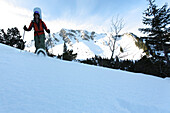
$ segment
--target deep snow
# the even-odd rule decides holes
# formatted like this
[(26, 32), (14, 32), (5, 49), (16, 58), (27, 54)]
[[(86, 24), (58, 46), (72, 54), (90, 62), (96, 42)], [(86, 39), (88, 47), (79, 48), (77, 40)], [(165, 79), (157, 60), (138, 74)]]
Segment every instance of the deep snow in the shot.
[(113, 70), (105, 68), (87, 65), (73, 62), (69, 62), (47, 57), (40, 57), (28, 52), (22, 51), (0, 44), (0, 113), (170, 113), (170, 83), (169, 79), (164, 79), (142, 74), (137, 73), (133, 73), (117, 70)]

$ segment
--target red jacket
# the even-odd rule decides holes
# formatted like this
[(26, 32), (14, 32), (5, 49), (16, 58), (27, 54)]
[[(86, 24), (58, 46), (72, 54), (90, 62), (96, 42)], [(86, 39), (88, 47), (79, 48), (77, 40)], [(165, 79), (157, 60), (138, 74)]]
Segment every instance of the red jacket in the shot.
[(37, 22), (36, 24), (35, 20), (32, 20), (27, 31), (31, 31), (31, 30), (34, 26), (34, 36), (37, 36), (38, 33), (38, 35), (45, 34), (44, 32), (44, 28), (46, 31), (46, 33), (48, 29), (45, 23), (40, 19), (38, 24)]

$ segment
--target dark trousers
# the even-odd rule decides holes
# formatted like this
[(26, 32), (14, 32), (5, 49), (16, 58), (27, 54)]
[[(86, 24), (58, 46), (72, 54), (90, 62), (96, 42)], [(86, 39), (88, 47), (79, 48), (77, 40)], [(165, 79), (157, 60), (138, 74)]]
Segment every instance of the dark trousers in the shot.
[(43, 35), (39, 35), (34, 37), (35, 43), (36, 51), (40, 48), (41, 48), (45, 50), (45, 34), (41, 34)]

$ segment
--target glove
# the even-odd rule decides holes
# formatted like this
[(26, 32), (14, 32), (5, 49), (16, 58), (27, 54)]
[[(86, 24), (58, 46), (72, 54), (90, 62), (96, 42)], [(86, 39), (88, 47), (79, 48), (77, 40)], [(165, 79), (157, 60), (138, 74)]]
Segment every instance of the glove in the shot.
[(50, 33), (50, 30), (48, 28), (46, 32), (49, 33)]
[(26, 26), (26, 25), (22, 28), (26, 31), (28, 30)]

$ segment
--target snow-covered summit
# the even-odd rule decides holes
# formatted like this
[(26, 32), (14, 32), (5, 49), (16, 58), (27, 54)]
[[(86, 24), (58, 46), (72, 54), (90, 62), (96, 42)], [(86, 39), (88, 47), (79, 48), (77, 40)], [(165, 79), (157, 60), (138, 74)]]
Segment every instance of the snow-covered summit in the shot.
[[(64, 42), (68, 44), (68, 48), (73, 49), (74, 53), (78, 53), (77, 59), (84, 59), (93, 57), (96, 55), (98, 55), (106, 58), (110, 58), (111, 56), (111, 51), (109, 45), (108, 47), (108, 43), (111, 41), (109, 40), (113, 41), (113, 39), (109, 38), (109, 32), (107, 35), (106, 33), (98, 34), (93, 31), (94, 32), (89, 32), (85, 30), (74, 30), (62, 29), (61, 31), (55, 34), (55, 39), (56, 37), (59, 41), (53, 49), (54, 50), (54, 54), (62, 54), (62, 51), (59, 50), (63, 50), (63, 44)], [(141, 58), (146, 53), (143, 53), (143, 49), (141, 49), (134, 43), (138, 41), (137, 39), (136, 41), (136, 35), (135, 35), (131, 33), (126, 33), (122, 35), (121, 36), (116, 43), (115, 51), (115, 55), (113, 56), (117, 56), (122, 59), (129, 59), (136, 60)], [(123, 50), (123, 52), (121, 51), (120, 50), (121, 47)]]
[(82, 64), (73, 62), (63, 61), (52, 58), (44, 57), (40, 57), (32, 53), (27, 52), (23, 51), (1, 44), (0, 45), (0, 109), (0, 113), (43, 113), (41, 112), (50, 113), (78, 113), (82, 112), (89, 113), (170, 113), (170, 93), (169, 86), (170, 88), (170, 83), (168, 79), (164, 79), (142, 74), (126, 72), (122, 71), (87, 65)]

